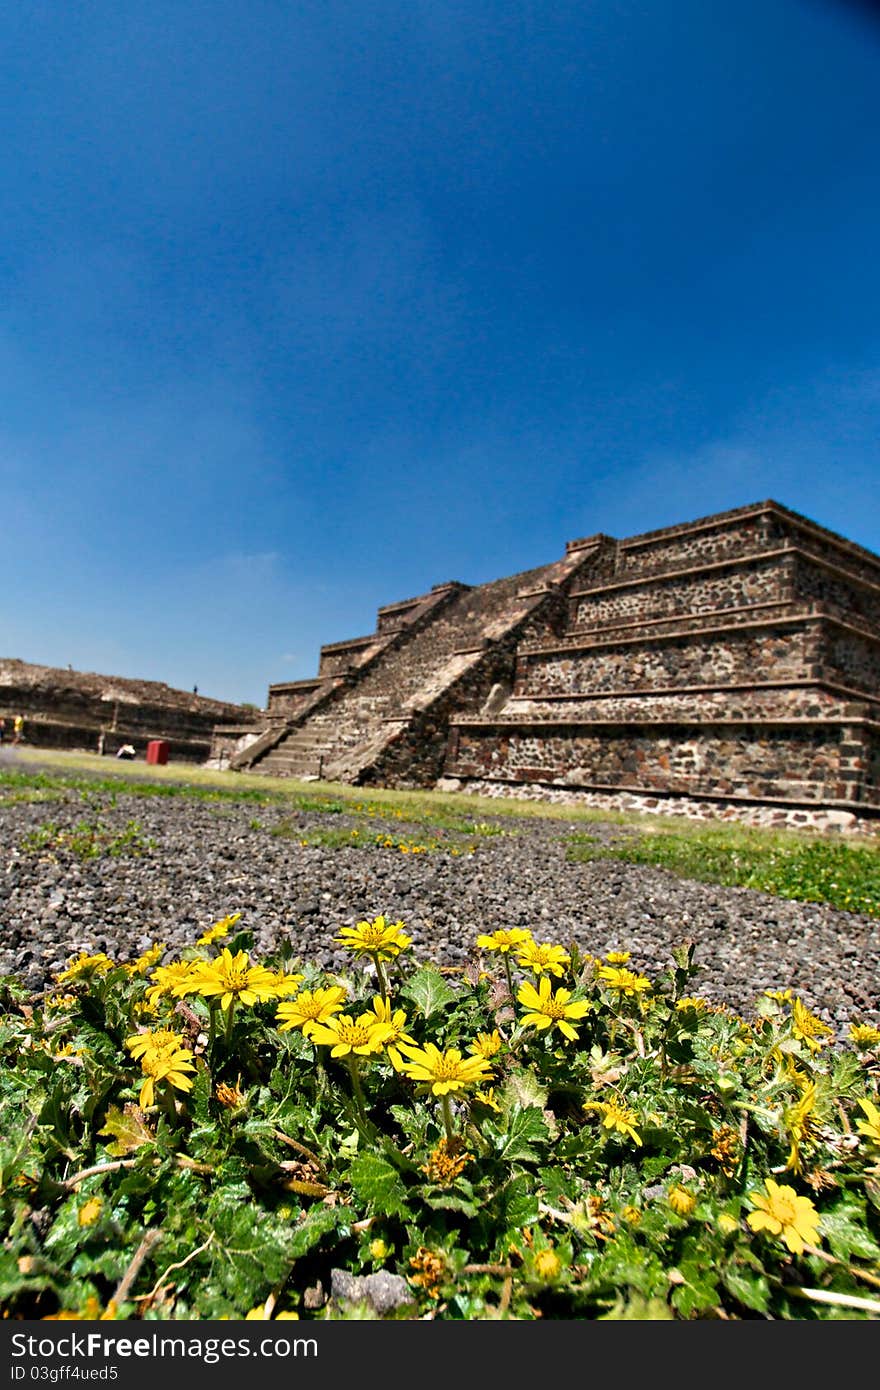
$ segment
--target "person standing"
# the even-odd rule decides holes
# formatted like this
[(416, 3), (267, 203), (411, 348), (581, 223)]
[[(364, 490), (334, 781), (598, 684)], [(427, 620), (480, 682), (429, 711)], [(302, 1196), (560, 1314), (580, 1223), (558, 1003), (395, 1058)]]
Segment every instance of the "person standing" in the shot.
[(23, 715), (15, 715), (13, 727), (13, 744), (19, 744), (23, 738), (24, 728), (24, 720)]

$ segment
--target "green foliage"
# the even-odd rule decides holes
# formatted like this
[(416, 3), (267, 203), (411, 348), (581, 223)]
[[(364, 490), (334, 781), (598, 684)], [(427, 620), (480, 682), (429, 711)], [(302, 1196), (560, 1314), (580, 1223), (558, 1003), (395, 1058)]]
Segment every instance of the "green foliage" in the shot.
[[(444, 972), (399, 953), (387, 1002), (396, 1024), (358, 1053), (298, 1026), (279, 1032), (285, 1006), (321, 986), (342, 989), (336, 1016), (377, 1022), (375, 977), (357, 959), (347, 976), (331, 976), (284, 953), (258, 961), (238, 916), (223, 920), (215, 941), (192, 944), (175, 963), (150, 952), (124, 965), (102, 956), (76, 956), (44, 995), (30, 998), (14, 981), (0, 981), (0, 1299), (9, 1318), (235, 1319), (265, 1308), (307, 1319), (379, 1315), (326, 1302), (333, 1268), (360, 1275), (382, 1269), (404, 1277), (412, 1297), (396, 1315), (436, 1319), (871, 1319), (880, 1316), (880, 1031), (866, 1022), (840, 1038), (785, 991), (764, 992), (749, 1019), (688, 993), (699, 970), (691, 942), (675, 947), (667, 972), (627, 995), (620, 963), (578, 957), (550, 984), (590, 1007), (568, 1016), (574, 1038), (558, 1029), (564, 1010), (538, 1029), (507, 1002), (503, 960), (488, 952), (479, 978)], [(283, 966), (303, 976), (293, 990), (270, 985), (248, 1004), (240, 996), (250, 970)], [(224, 940), (243, 971), (227, 1011), (205, 983), (216, 976)], [(166, 970), (188, 963), (192, 974), (176, 994)], [(161, 1065), (173, 1053), (190, 1061), (175, 1081)], [(130, 1048), (143, 1032), (153, 1072)]]
[(880, 847), (872, 844), (859, 845), (823, 838), (779, 837), (763, 833), (712, 827), (690, 832), (658, 831), (647, 833), (628, 832), (606, 847), (593, 835), (577, 833), (567, 838), (567, 857), (572, 863), (608, 858), (665, 869), (681, 877), (725, 885), (748, 887), (793, 900), (828, 903), (841, 910), (880, 916)]
[(126, 855), (140, 856), (155, 848), (155, 840), (145, 835), (137, 820), (130, 819), (121, 831), (115, 831), (96, 817), (90, 820), (82, 820), (71, 828), (65, 828), (52, 821), (45, 823), (24, 837), (20, 846), (25, 853), (70, 856), (81, 861), (99, 858), (104, 856), (115, 857)]

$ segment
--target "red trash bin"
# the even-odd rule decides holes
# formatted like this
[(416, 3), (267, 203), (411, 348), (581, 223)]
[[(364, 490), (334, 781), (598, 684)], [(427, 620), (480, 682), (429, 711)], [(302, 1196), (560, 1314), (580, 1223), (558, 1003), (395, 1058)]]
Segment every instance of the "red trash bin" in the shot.
[(152, 740), (147, 743), (146, 754), (146, 762), (149, 764), (167, 764), (169, 756), (170, 746), (168, 740)]

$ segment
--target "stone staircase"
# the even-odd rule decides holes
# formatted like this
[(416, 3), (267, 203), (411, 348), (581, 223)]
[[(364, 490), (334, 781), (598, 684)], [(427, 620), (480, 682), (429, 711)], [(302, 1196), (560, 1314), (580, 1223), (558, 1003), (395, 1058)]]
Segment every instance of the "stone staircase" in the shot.
[[(403, 629), (362, 668), (348, 672), (346, 680), (276, 737), (271, 747), (250, 749), (249, 770), (272, 775), (355, 783), (378, 779), (394, 782), (395, 745), (408, 741), (429, 749), (433, 713), (441, 708), (482, 704), (498, 681), (511, 681), (517, 635), (538, 610), (554, 602), (568, 578), (593, 554), (589, 547), (545, 566), (472, 588), (453, 585), (447, 601), (416, 627)], [(445, 725), (442, 744), (430, 753), (439, 776), (445, 749)]]

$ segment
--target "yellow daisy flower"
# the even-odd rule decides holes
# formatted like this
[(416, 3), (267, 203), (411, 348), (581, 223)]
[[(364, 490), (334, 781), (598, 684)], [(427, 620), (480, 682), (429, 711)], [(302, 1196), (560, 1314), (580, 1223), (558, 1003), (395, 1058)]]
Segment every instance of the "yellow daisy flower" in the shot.
[(196, 944), (203, 946), (210, 945), (228, 935), (233, 927), (241, 918), (241, 912), (236, 912), (216, 922), (199, 937)]
[(411, 938), (406, 935), (403, 929), (403, 922), (389, 923), (384, 915), (380, 915), (371, 921), (365, 920), (359, 921), (355, 927), (343, 927), (336, 938), (339, 943), (353, 951), (356, 956), (369, 955), (378, 960), (387, 961), (395, 959), (411, 945)]
[(595, 1111), (602, 1116), (602, 1127), (607, 1130), (616, 1132), (629, 1136), (637, 1145), (642, 1146), (642, 1140), (635, 1127), (638, 1117), (635, 1112), (616, 1099), (602, 1102), (585, 1102), (582, 1109), (586, 1112)]
[(205, 997), (220, 996), (221, 1009), (227, 1010), (236, 1002), (249, 1006), (277, 996), (277, 979), (275, 973), (263, 966), (251, 965), (249, 954), (241, 949), (234, 957), (228, 947), (224, 947), (219, 956), (209, 962), (200, 962), (194, 968), (187, 992), (193, 992)]
[(792, 1031), (795, 1038), (803, 1041), (811, 1052), (817, 1052), (833, 1033), (833, 1029), (810, 1012), (799, 998), (795, 998), (792, 1005)]
[(93, 953), (82, 952), (76, 956), (70, 959), (63, 970), (55, 975), (55, 979), (58, 984), (69, 983), (84, 977), (89, 978), (102, 975), (115, 968), (114, 962), (104, 953)]
[(858, 1103), (866, 1114), (868, 1120), (857, 1120), (856, 1124), (859, 1131), (872, 1143), (880, 1145), (880, 1111), (872, 1101), (866, 1098), (860, 1098)]
[(771, 1178), (766, 1178), (764, 1192), (752, 1192), (749, 1197), (755, 1209), (747, 1215), (747, 1223), (753, 1231), (767, 1231), (770, 1235), (780, 1237), (791, 1252), (797, 1255), (802, 1254), (806, 1244), (815, 1245), (819, 1239), (819, 1214), (810, 1199), (797, 1194), (796, 1190), (788, 1185), (778, 1184)]
[(557, 977), (563, 976), (566, 966), (570, 964), (571, 956), (560, 946), (530, 941), (523, 944), (517, 952), (517, 962), (520, 966), (530, 969), (539, 976), (545, 971)]
[(355, 1019), (350, 1015), (338, 1014), (321, 1023), (312, 1023), (308, 1035), (312, 1042), (331, 1047), (331, 1057), (340, 1057), (352, 1053), (363, 1056), (381, 1051), (385, 1043), (393, 1034), (391, 1026), (383, 1022), (373, 1013), (366, 1012)]
[(555, 1028), (568, 1040), (575, 1041), (579, 1038), (578, 1030), (571, 1024), (570, 1019), (581, 1019), (592, 1007), (588, 1001), (570, 1002), (573, 992), (560, 986), (554, 993), (548, 976), (542, 976), (537, 990), (529, 980), (522, 984), (516, 998), (528, 1011), (521, 1019), (522, 1025), (534, 1027), (540, 1031)]
[(480, 1032), (474, 1040), (468, 1044), (468, 1051), (474, 1055), (478, 1055), (488, 1060), (499, 1052), (503, 1045), (500, 1032), (496, 1029), (491, 1032)]
[(599, 978), (609, 988), (617, 991), (626, 996), (636, 996), (651, 990), (652, 986), (649, 979), (625, 968), (611, 965), (600, 966), (597, 972)]
[(428, 1083), (432, 1093), (441, 1096), (461, 1090), (468, 1086), (475, 1085), (490, 1078), (492, 1073), (485, 1058), (473, 1056), (465, 1058), (457, 1048), (450, 1048), (442, 1052), (430, 1041), (424, 1048), (402, 1043), (400, 1049), (408, 1058), (401, 1066), (402, 1072), (413, 1080)]
[(282, 1002), (276, 1012), (276, 1021), (279, 1025), (279, 1031), (288, 1031), (298, 1027), (308, 1038), (312, 1027), (317, 1023), (323, 1023), (340, 1011), (346, 998), (346, 990), (339, 986), (328, 986), (300, 992), (293, 1000)]
[(532, 933), (527, 929), (514, 928), (510, 929), (500, 929), (488, 934), (477, 935), (476, 944), (486, 950), (495, 951), (505, 955), (519, 950), (528, 942), (532, 940)]

